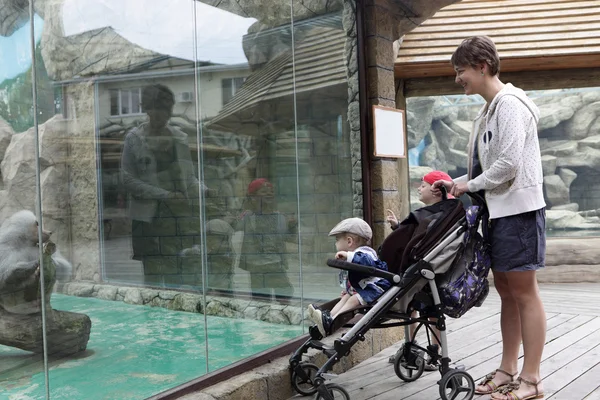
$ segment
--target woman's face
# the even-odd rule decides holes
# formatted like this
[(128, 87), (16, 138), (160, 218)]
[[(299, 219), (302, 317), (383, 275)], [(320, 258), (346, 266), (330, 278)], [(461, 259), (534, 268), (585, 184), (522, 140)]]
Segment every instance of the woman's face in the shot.
[(476, 68), (469, 66), (455, 66), (456, 75), (455, 82), (463, 87), (466, 95), (479, 94), (481, 85), (485, 77), (482, 73), (482, 68)]
[(156, 129), (165, 127), (171, 117), (172, 113), (172, 108), (166, 109), (155, 109), (151, 109), (145, 110), (149, 118), (149, 122), (151, 127)]

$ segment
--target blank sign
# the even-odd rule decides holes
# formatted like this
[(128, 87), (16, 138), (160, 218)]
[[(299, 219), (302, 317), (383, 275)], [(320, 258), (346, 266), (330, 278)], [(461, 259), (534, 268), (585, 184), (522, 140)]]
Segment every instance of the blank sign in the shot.
[(397, 158), (402, 158), (406, 157), (406, 152), (405, 115), (403, 110), (380, 106), (373, 106), (374, 148), (374, 156), (378, 157)]

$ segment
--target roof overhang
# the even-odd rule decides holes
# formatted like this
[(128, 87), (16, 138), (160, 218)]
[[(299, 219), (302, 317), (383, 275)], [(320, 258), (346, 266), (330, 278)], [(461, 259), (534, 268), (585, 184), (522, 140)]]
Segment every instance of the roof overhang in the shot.
[(395, 77), (403, 79), (448, 76), (454, 75), (453, 67), (449, 63), (453, 52), (463, 39), (477, 35), (488, 35), (495, 41), (500, 56), (502, 72), (537, 71), (600, 67), (600, 0), (569, 1), (565, 0), (465, 0), (443, 8), (404, 37), (395, 64)]

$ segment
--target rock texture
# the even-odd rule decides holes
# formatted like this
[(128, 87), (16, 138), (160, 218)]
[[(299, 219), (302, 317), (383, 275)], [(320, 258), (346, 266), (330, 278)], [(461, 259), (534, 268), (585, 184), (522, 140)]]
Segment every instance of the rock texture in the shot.
[[(544, 194), (549, 211), (547, 225), (551, 229), (599, 229), (600, 187), (597, 183), (597, 172), (600, 167), (600, 94), (588, 91), (553, 90), (535, 93), (533, 99), (540, 109), (541, 116), (538, 126), (544, 178)], [(473, 119), (483, 104), (473, 98), (439, 97), (409, 98), (407, 117), (409, 146), (419, 150), (418, 163), (436, 169), (448, 171), (456, 177), (465, 173), (469, 157), (465, 151)], [(417, 206), (415, 189), (416, 181), (422, 177), (417, 174), (413, 178), (412, 202)]]
[(302, 311), (299, 306), (274, 304), (264, 302), (212, 296), (206, 296), (206, 303), (203, 295), (195, 293), (186, 293), (174, 290), (167, 290), (97, 284), (89, 282), (70, 282), (58, 287), (59, 291), (67, 295), (85, 297), (96, 297), (104, 300), (121, 301), (130, 304), (161, 307), (173, 310), (200, 313), (208, 315), (245, 319), (255, 319), (278, 324), (297, 325), (302, 323)]

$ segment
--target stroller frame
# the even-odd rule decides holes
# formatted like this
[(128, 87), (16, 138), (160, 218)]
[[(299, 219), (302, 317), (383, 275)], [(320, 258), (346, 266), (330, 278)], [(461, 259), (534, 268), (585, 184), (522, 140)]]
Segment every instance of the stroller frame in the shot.
[[(409, 267), (402, 276), (374, 268), (337, 260), (328, 260), (326, 264), (335, 268), (360, 272), (387, 279), (395, 284), (381, 296), (374, 305), (365, 306), (355, 309), (354, 313), (367, 313), (357, 322), (346, 326), (351, 327), (342, 337), (334, 341), (333, 348), (321, 342), (322, 336), (314, 326), (309, 329), (310, 337), (289, 359), (292, 376), (292, 382), (312, 384), (312, 389), (300, 393), (307, 395), (318, 393), (317, 399), (334, 400), (333, 391), (341, 393), (346, 400), (351, 398), (341, 386), (334, 384), (325, 384), (326, 375), (341, 358), (348, 355), (353, 345), (359, 340), (364, 341), (366, 331), (397, 326), (405, 326), (405, 343), (395, 358), (403, 358), (409, 368), (417, 371), (418, 376), (405, 378), (399, 375), (405, 381), (415, 380), (422, 374), (424, 367), (424, 352), (430, 356), (430, 363), (439, 365), (439, 371), (442, 377), (439, 383), (442, 400), (448, 398), (444, 393), (446, 388), (453, 390), (450, 398), (454, 398), (457, 393), (469, 391), (474, 394), (474, 382), (470, 375), (461, 369), (451, 369), (448, 351), (445, 318), (435, 280), (436, 275), (430, 263), (432, 259), (466, 230), (463, 218), (423, 258)], [(418, 317), (412, 317), (410, 307), (403, 314), (392, 309), (422, 278), (427, 280), (431, 293), (433, 305), (430, 298), (426, 310)], [(315, 372), (316, 365), (302, 363), (302, 357), (311, 348), (321, 350), (329, 359), (311, 376), (310, 371)], [(415, 344), (414, 337), (410, 339), (408, 333), (409, 325), (418, 323), (414, 336), (423, 325), (426, 329), (429, 345), (425, 348)], [(437, 345), (432, 345), (429, 333), (437, 338), (442, 348), (441, 357), (437, 351)], [(431, 327), (433, 324), (440, 332), (440, 338), (437, 337)], [(429, 318), (436, 318), (437, 322), (429, 321)], [(467, 388), (461, 385), (466, 379)], [(399, 320), (390, 323), (389, 320)]]

